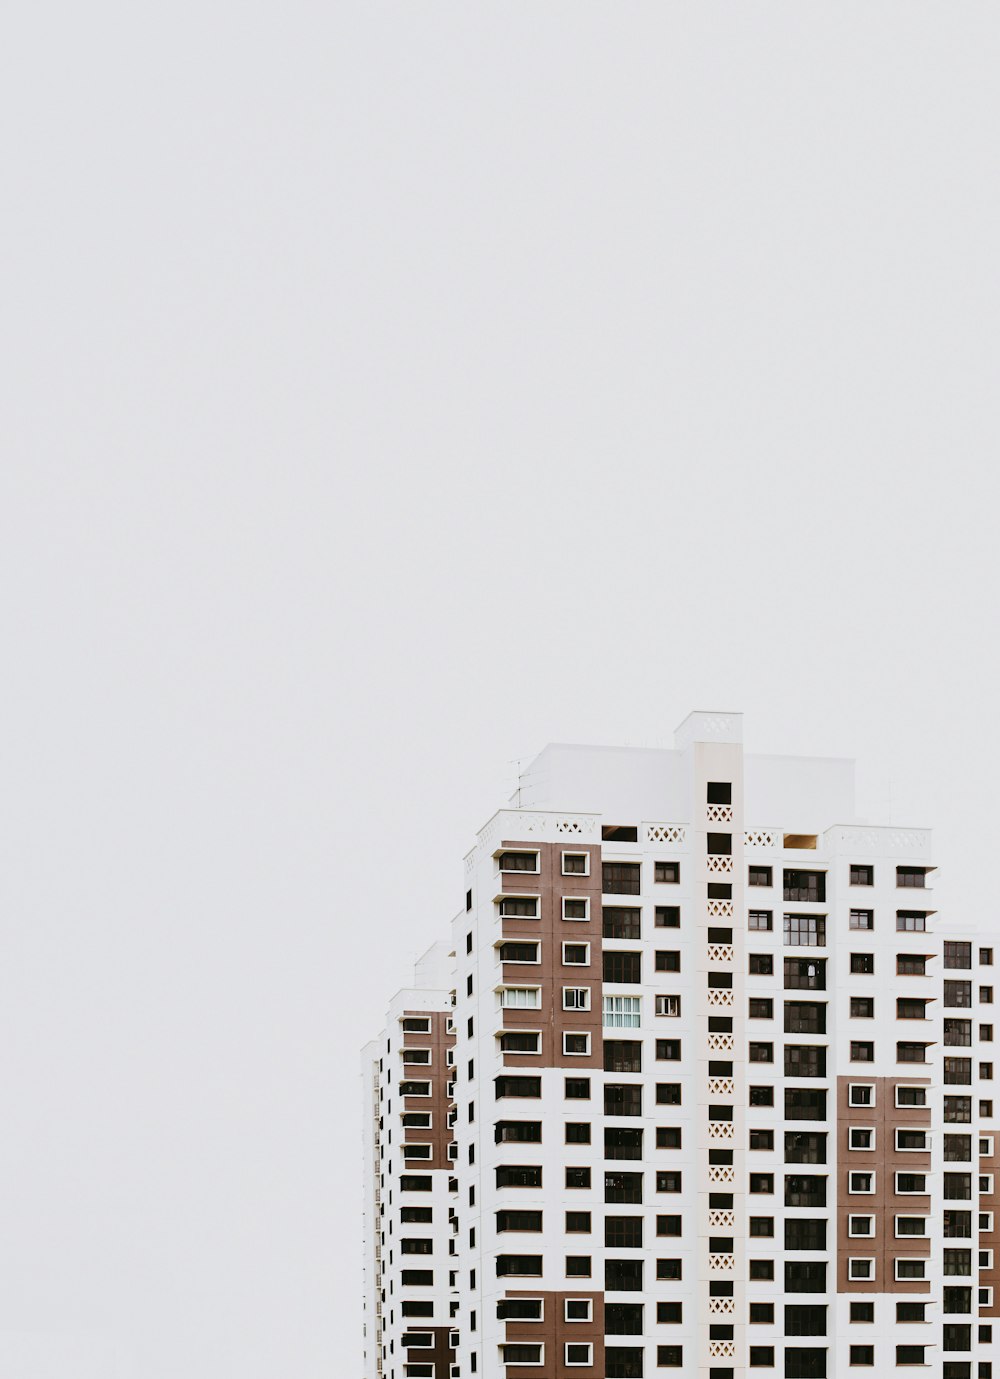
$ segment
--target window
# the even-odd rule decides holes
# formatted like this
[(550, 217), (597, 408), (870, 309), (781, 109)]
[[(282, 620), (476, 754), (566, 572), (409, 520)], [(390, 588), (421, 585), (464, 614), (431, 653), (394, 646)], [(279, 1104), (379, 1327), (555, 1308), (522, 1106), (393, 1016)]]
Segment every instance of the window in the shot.
[(769, 1151), (774, 1149), (774, 1130), (756, 1129), (749, 1129), (749, 1150), (760, 1150)]
[(592, 1214), (588, 1211), (566, 1211), (565, 1216), (565, 1233), (590, 1233), (592, 1229)]
[(870, 1301), (852, 1301), (850, 1305), (849, 1319), (851, 1323), (874, 1323), (875, 1319), (874, 1308), (874, 1303)]
[(564, 965), (589, 965), (590, 959), (590, 943), (584, 943), (564, 942), (562, 946), (562, 960)]
[(826, 1133), (797, 1132), (784, 1132), (784, 1156), (786, 1163), (800, 1163), (817, 1164), (826, 1163)]
[(654, 997), (655, 1005), (655, 1016), (679, 1017), (681, 1013), (681, 995), (659, 995)]
[(903, 1062), (922, 1063), (926, 1062), (926, 1044), (909, 1041), (898, 1041), (896, 1046), (897, 1052), (897, 1062)]
[(979, 948), (979, 963), (982, 965), (993, 965), (993, 948)]
[(923, 1086), (910, 1086), (897, 1084), (896, 1089), (896, 1107), (923, 1107), (927, 1105), (927, 1089)]
[(774, 1280), (774, 1261), (770, 1259), (749, 1259), (749, 1280), (754, 1281), (763, 1281)]
[(784, 1029), (786, 1033), (826, 1034), (826, 1006), (820, 1003), (806, 1002), (786, 1002), (784, 1006)]
[(516, 1097), (537, 1098), (541, 1096), (541, 1078), (537, 1076), (521, 1076), (508, 1074), (495, 1077), (495, 1096), (497, 1100), (509, 1097)]
[(542, 1171), (541, 1166), (509, 1165), (496, 1166), (496, 1188), (516, 1187), (540, 1188), (542, 1184)]
[(543, 1303), (541, 1299), (514, 1298), (503, 1298), (497, 1301), (497, 1319), (502, 1320), (542, 1321), (543, 1317)]
[(770, 1107), (774, 1105), (774, 1087), (770, 1085), (750, 1085), (749, 1090), (749, 1106), (754, 1107)]
[(750, 1042), (748, 1049), (748, 1058), (751, 1063), (774, 1063), (774, 1044), (769, 1042)]
[(516, 1142), (527, 1142), (540, 1143), (542, 1136), (542, 1126), (540, 1121), (501, 1121), (495, 1122), (495, 1143)]
[(870, 886), (874, 885), (874, 866), (866, 865), (852, 864), (850, 868), (850, 884), (860, 886)]
[(589, 854), (584, 852), (580, 853), (562, 852), (562, 875), (589, 875)]
[(682, 1130), (678, 1127), (658, 1127), (656, 1131), (656, 1148), (661, 1149), (680, 1149), (682, 1145)]
[(748, 957), (748, 971), (750, 975), (772, 975), (774, 970), (773, 963), (773, 955), (764, 953), (750, 953)]
[(505, 851), (500, 854), (498, 860), (499, 870), (510, 872), (526, 872), (537, 873), (539, 869), (539, 856), (538, 852), (520, 851)]
[(539, 960), (539, 953), (540, 945), (536, 942), (513, 942), (509, 941), (501, 944), (499, 948), (499, 955), (501, 962), (537, 964)]
[(784, 1247), (786, 1251), (821, 1251), (826, 1249), (826, 1219), (785, 1219), (784, 1228)]
[(850, 997), (850, 1018), (874, 1018), (874, 997)]
[(680, 906), (655, 906), (654, 911), (654, 927), (675, 928), (680, 928)]
[(896, 1013), (897, 1019), (917, 1019), (922, 1020), (926, 1018), (926, 1002), (923, 998), (899, 997), (896, 1004)]
[(896, 914), (896, 929), (900, 932), (921, 932), (926, 931), (927, 912), (905, 911), (899, 910)]
[(748, 1002), (748, 1018), (755, 1019), (773, 1019), (773, 998), (749, 997)]
[(710, 832), (706, 836), (706, 846), (708, 855), (729, 856), (732, 852), (732, 833)]
[(500, 990), (500, 1003), (502, 1008), (529, 1009), (541, 1009), (540, 988), (534, 987), (529, 988), (505, 987)]
[(658, 950), (655, 954), (655, 971), (679, 972), (681, 968), (681, 956), (679, 951), (667, 950)]
[(423, 1081), (407, 1080), (399, 1082), (398, 1087), (400, 1096), (405, 1097), (429, 1097), (431, 1094), (431, 1085), (429, 1081)]
[(827, 1332), (826, 1306), (822, 1305), (786, 1305), (784, 1309), (784, 1332), (786, 1336), (825, 1336)]
[(783, 897), (785, 901), (816, 903), (823, 903), (826, 897), (825, 886), (825, 873), (818, 871), (785, 869), (783, 875)]
[(786, 1293), (818, 1292), (826, 1292), (826, 1265), (822, 1262), (786, 1262), (784, 1268), (784, 1289)]
[(500, 1348), (504, 1365), (541, 1365), (543, 1361), (544, 1347), (541, 1343), (516, 1342), (518, 1343), (501, 1343)]
[(926, 884), (926, 876), (930, 868), (922, 867), (897, 866), (896, 871), (896, 877), (897, 887), (924, 888)]
[(500, 1032), (499, 1037), (499, 1045), (501, 1053), (539, 1054), (541, 1050), (541, 1036), (539, 1032), (531, 1031), (511, 1030)]
[(897, 1127), (895, 1131), (896, 1149), (900, 1151), (925, 1151), (929, 1148), (927, 1131), (921, 1130)]
[(774, 1346), (749, 1346), (749, 1367), (774, 1367)]
[(867, 1171), (850, 1171), (848, 1177), (848, 1190), (851, 1195), (867, 1195), (875, 1192), (875, 1174)]
[(926, 1320), (926, 1304), (922, 1302), (896, 1302), (896, 1323), (922, 1322)]
[(642, 1084), (606, 1084), (604, 1090), (604, 1114), (608, 1116), (642, 1116)]
[(542, 1232), (542, 1212), (538, 1210), (497, 1210), (496, 1215), (496, 1228), (499, 1233), (510, 1232)]
[(602, 841), (633, 842), (638, 842), (638, 831), (637, 826), (613, 825), (602, 825)]
[(786, 1206), (809, 1208), (822, 1208), (826, 1206), (826, 1178), (818, 1175), (785, 1175), (784, 1202)]
[(590, 1078), (567, 1077), (564, 1081), (564, 1095), (566, 1099), (590, 1099)]
[(589, 1056), (591, 1051), (589, 1032), (578, 1033), (572, 1032), (563, 1032), (563, 1054), (570, 1056)]
[(824, 946), (826, 942), (826, 916), (820, 916), (793, 914), (784, 914), (783, 922), (784, 945), (789, 946)]
[(855, 1257), (848, 1260), (848, 1276), (851, 1281), (874, 1281), (874, 1258)]
[(851, 953), (850, 958), (850, 972), (853, 974), (870, 974), (874, 973), (874, 953)]
[(771, 911), (757, 910), (751, 910), (748, 914), (748, 929), (754, 931), (772, 931), (773, 925), (773, 916)]
[(606, 983), (633, 984), (641, 983), (641, 952), (631, 952), (605, 951), (603, 955), (603, 978)]
[(849, 1146), (850, 1150), (871, 1151), (875, 1149), (875, 1130), (871, 1127), (849, 1127)]
[(604, 1199), (606, 1203), (642, 1204), (643, 1198), (643, 1174), (639, 1172), (604, 1172)]
[(637, 863), (617, 863), (603, 862), (602, 867), (602, 892), (608, 894), (640, 895), (641, 891), (641, 865)]
[(504, 897), (499, 902), (499, 912), (501, 917), (538, 919), (539, 915), (539, 901), (537, 897)]
[(849, 929), (856, 930), (871, 931), (874, 927), (874, 914), (872, 910), (855, 909), (851, 909), (849, 919)]
[(921, 1345), (896, 1345), (896, 1365), (925, 1365), (925, 1347)]
[(897, 954), (896, 969), (898, 975), (926, 975), (926, 955)]
[(496, 1257), (496, 1273), (498, 1277), (513, 1275), (542, 1276), (542, 1255), (513, 1255), (501, 1254)]
[(588, 1322), (592, 1320), (592, 1299), (587, 1298), (579, 1299), (564, 1299), (564, 1319), (568, 1322)]
[(641, 931), (640, 924), (641, 911), (637, 908), (614, 906), (604, 906), (602, 912), (602, 930), (604, 938), (627, 939), (639, 939)]
[(772, 868), (769, 866), (750, 866), (748, 869), (748, 886), (771, 887), (773, 883), (772, 876)]
[(852, 1237), (874, 1237), (874, 1218), (870, 1216), (850, 1215), (848, 1219), (848, 1235)]
[(785, 957), (783, 961), (784, 985), (786, 989), (825, 989), (825, 973), (826, 963), (825, 959), (802, 959)]
[(875, 1346), (858, 1344), (849, 1346), (849, 1361), (851, 1366), (873, 1366), (875, 1362)]
[(566, 1342), (563, 1347), (566, 1367), (577, 1366), (591, 1366), (593, 1362), (593, 1343), (573, 1342)]
[(784, 1074), (786, 1078), (826, 1077), (826, 1047), (818, 1045), (796, 1045), (786, 1044), (784, 1050)]
[[(925, 1194), (927, 1190), (925, 1173), (895, 1172), (895, 1190), (897, 1195)], [(967, 1177), (970, 1175), (945, 1175), (946, 1179), (945, 1197), (949, 1196), (947, 1188), (947, 1178), (952, 1177)]]
[(654, 882), (675, 884), (680, 882), (680, 864), (676, 861), (654, 861)]
[(591, 1170), (589, 1166), (567, 1166), (565, 1170), (565, 1185), (567, 1189), (591, 1188)]
[(562, 916), (565, 921), (589, 921), (589, 898), (569, 897), (563, 896), (562, 901)]
[(946, 980), (943, 983), (943, 1005), (947, 1008), (969, 1008), (972, 1003), (972, 983), (968, 981)]
[(749, 1324), (774, 1324), (774, 1304), (766, 1302), (750, 1302), (749, 1307)]
[(850, 1060), (856, 1062), (864, 1062), (869, 1063), (874, 1061), (874, 1043), (870, 1041), (850, 1041)]
[(864, 1106), (869, 1107), (875, 1105), (875, 1085), (871, 1083), (850, 1083), (848, 1090), (848, 1105), (853, 1106)]
[(826, 1350), (816, 1348), (797, 1348), (785, 1347), (785, 1379), (825, 1379), (826, 1371)]
[[(604, 1133), (605, 1159), (637, 1160), (642, 1158), (642, 1130), (620, 1127), (607, 1127)], [(636, 1089), (641, 1092), (641, 1087)]]
[(784, 1092), (784, 1109), (785, 1119), (796, 1120), (807, 1119), (826, 1120), (826, 1090), (786, 1087)]
[(638, 1028), (640, 1024), (640, 998), (628, 996), (603, 996), (603, 1024), (605, 1028)]
[(574, 1255), (565, 1257), (565, 1272), (567, 1277), (579, 1277), (590, 1278), (592, 1270), (591, 1256), (581, 1256)]
[(605, 1263), (605, 1291), (642, 1291), (643, 1261), (627, 1259), (623, 1260), (607, 1259)]

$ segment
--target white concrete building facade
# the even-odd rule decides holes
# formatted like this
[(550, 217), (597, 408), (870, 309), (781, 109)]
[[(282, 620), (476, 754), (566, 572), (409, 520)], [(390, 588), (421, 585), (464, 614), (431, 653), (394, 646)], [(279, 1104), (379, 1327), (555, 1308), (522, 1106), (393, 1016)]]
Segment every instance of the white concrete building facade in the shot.
[[(937, 915), (929, 831), (867, 824), (856, 817), (850, 761), (744, 755), (739, 713), (694, 713), (679, 728), (673, 750), (548, 746), (524, 773), (515, 802), (488, 821), (466, 859), (465, 902), (425, 989), (396, 997), (383, 1032), (366, 1050), (367, 1377), (442, 1379), (444, 1375), (621, 1379), (667, 1373), (722, 1379), (760, 1370), (760, 1379), (823, 1379), (873, 1367), (932, 1370), (943, 1379), (992, 1379), (997, 1155), (993, 1094), (993, 950), (989, 933)], [(410, 1062), (414, 1011), (435, 1010), (439, 1063)], [(419, 1113), (430, 1102), (449, 1133), (430, 1159), (415, 1137), (436, 1135)], [(425, 1268), (412, 1268), (412, 1208), (424, 1206)]]

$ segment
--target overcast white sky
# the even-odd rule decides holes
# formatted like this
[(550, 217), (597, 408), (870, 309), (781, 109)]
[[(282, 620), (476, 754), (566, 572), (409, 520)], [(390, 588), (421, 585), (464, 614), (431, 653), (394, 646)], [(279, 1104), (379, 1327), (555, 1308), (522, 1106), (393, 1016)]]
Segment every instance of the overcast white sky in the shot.
[(665, 744), (689, 708), (743, 709), (748, 749), (859, 756), (879, 808), (892, 788), (894, 822), (936, 825), (953, 903), (994, 919), (997, 807), (997, 441), (1000, 11), (994, 3), (306, 3), (14, 0), (0, 51), (2, 298), (0, 556), (0, 1379), (314, 1379), (358, 1373), (360, 1319), (358, 1050), (408, 969), (462, 901), (461, 854), (513, 785), (514, 764), (550, 740)]

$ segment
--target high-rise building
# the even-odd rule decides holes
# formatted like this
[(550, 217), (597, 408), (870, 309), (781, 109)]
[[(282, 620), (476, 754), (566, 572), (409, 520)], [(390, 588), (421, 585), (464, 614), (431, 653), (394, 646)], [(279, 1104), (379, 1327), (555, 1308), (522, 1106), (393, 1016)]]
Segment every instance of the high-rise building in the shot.
[(384, 1030), (365, 1050), (367, 1222), (366, 1379), (627, 1378), (672, 1372), (701, 1378), (820, 1379), (857, 1370), (928, 1368), (942, 1379), (992, 1379), (996, 1292), (997, 1134), (993, 1094), (994, 986), (991, 932), (936, 913), (930, 832), (857, 819), (851, 761), (744, 754), (739, 713), (691, 713), (669, 751), (549, 745), (523, 775), (515, 800), (486, 823), (466, 860), (464, 905), (453, 924), (451, 944), (428, 955), (414, 988), (392, 1001)]

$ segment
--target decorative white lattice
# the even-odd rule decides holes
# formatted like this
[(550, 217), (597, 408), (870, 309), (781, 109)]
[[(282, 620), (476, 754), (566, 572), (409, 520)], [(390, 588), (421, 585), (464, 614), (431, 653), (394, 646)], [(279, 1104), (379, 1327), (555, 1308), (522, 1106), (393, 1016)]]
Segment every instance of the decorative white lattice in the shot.
[(732, 1272), (734, 1268), (734, 1255), (730, 1253), (713, 1253), (709, 1255), (709, 1268), (711, 1272)]
[(707, 1047), (710, 1052), (732, 1052), (734, 1049), (734, 1035), (730, 1033), (716, 1033), (712, 1032), (707, 1035)]
[(733, 819), (733, 811), (731, 805), (709, 805), (707, 808), (707, 822), (731, 823)]
[(736, 1353), (735, 1343), (732, 1341), (709, 1341), (709, 1358), (716, 1359), (734, 1358)]
[(708, 1300), (708, 1310), (710, 1314), (721, 1315), (733, 1315), (735, 1312), (735, 1299), (731, 1297), (722, 1297), (710, 1296)]
[(763, 829), (747, 831), (744, 835), (744, 846), (748, 848), (774, 848), (777, 844), (778, 834), (772, 830)]
[(644, 841), (650, 843), (683, 844), (686, 838), (686, 830), (682, 825), (647, 823), (643, 825)]
[(731, 1184), (735, 1182), (735, 1171), (733, 1165), (709, 1165), (708, 1170), (708, 1180), (710, 1184)]
[(734, 1082), (732, 1078), (722, 1077), (718, 1078), (710, 1078), (708, 1085), (709, 1094), (712, 1096), (725, 1097), (732, 1097), (734, 1094)]
[(559, 836), (593, 836), (596, 831), (596, 818), (582, 818), (578, 817), (556, 819), (555, 830)]
[(465, 875), (468, 876), (472, 874), (475, 866), (475, 852), (473, 851), (466, 855), (464, 859), (464, 867)]
[(734, 1003), (733, 993), (732, 989), (720, 988), (708, 988), (707, 992), (708, 1004), (716, 1006), (732, 1007)]
[(707, 857), (707, 868), (709, 872), (716, 873), (729, 874), (733, 872), (734, 866), (732, 857), (728, 856), (712, 854)]
[(735, 1212), (731, 1210), (714, 1209), (709, 1211), (709, 1227), (721, 1229), (735, 1229)]
[(709, 1138), (718, 1139), (731, 1139), (735, 1138), (733, 1123), (729, 1121), (709, 1121), (708, 1126)]
[(732, 945), (718, 944), (709, 944), (707, 950), (708, 959), (712, 962), (732, 963), (734, 960), (734, 949)]
[(886, 854), (919, 852), (929, 856), (931, 841), (930, 830), (877, 827), (873, 828), (843, 828), (835, 831), (836, 842), (841, 850), (849, 850), (856, 854)]
[(708, 916), (713, 917), (733, 918), (734, 914), (733, 902), (726, 900), (714, 900), (707, 900), (706, 908)]

